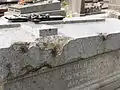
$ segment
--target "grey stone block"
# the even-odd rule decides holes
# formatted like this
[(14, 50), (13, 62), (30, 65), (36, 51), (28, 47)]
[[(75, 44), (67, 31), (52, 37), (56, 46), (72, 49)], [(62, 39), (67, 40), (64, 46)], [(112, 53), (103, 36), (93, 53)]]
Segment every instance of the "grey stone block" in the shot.
[[(66, 12), (63, 10), (54, 10), (52, 11), (45, 11), (41, 12), (33, 13), (21, 14), (24, 15), (37, 14), (48, 14), (52, 16), (53, 14), (53, 16), (57, 16), (61, 15), (62, 16), (66, 16)], [(18, 15), (18, 13), (9, 12), (5, 12), (5, 15)]]
[[(17, 90), (34, 90), (32, 89), (39, 90), (41, 89), (48, 90), (86, 90), (107, 90), (112, 86), (113, 89), (109, 89), (112, 90), (113, 90), (119, 86), (119, 81), (120, 83), (119, 76), (120, 76), (119, 73), (117, 73), (118, 75), (113, 75), (117, 77), (111, 77), (113, 74), (114, 73), (120, 71), (120, 65), (119, 67), (120, 62), (119, 57), (120, 52), (119, 50), (115, 50), (117, 51), (114, 51), (95, 56), (94, 57), (82, 60), (78, 59), (78, 61), (71, 63), (66, 64), (58, 67), (53, 67), (52, 69), (48, 69), (40, 70), (36, 72), (32, 72), (28, 74), (23, 76), (19, 76), (19, 79), (17, 78), (13, 80), (11, 80), (4, 84), (4, 90), (10, 90), (8, 89)], [(81, 88), (81, 87), (86, 84), (89, 83), (88, 88), (89, 89), (87, 89), (87, 85), (85, 88)], [(106, 79), (106, 83), (104, 82)], [(105, 77), (110, 76), (107, 78)], [(77, 88), (78, 86), (78, 89)]]
[(73, 24), (77, 23), (75, 24), (79, 23), (83, 23), (96, 22), (104, 22), (106, 20), (102, 18), (97, 18), (99, 19), (92, 19), (78, 20), (66, 20), (52, 21), (43, 21), (38, 23), (40, 24), (44, 24), (53, 25), (66, 24)]
[[(107, 52), (108, 52), (119, 49), (120, 43), (119, 44), (120, 40), (120, 34), (118, 33), (116, 34), (111, 34), (107, 36), (106, 35), (106, 40), (102, 40), (102, 36), (96, 36), (92, 37), (82, 38), (75, 40), (70, 41), (63, 49), (63, 51), (61, 55), (61, 56), (65, 56), (63, 57), (62, 58), (62, 59), (58, 61), (58, 64), (62, 63), (60, 64), (62, 64), (68, 62), (72, 60), (74, 60), (74, 58), (78, 58), (78, 57), (82, 59), (84, 58), (88, 58), (92, 56), (93, 56)], [(63, 59), (63, 63), (62, 62)]]
[[(76, 39), (72, 38), (70, 42), (67, 38), (67, 45), (64, 41), (62, 49), (59, 45), (65, 38), (60, 39), (59, 38), (57, 44), (55, 40), (54, 44), (52, 41), (57, 39), (54, 37), (48, 37), (46, 42), (41, 43), (42, 39), (40, 38), (37, 43), (37, 40), (31, 43), (25, 44), (26, 43), (20, 44), (14, 44), (11, 46), (7, 48), (0, 49), (0, 66), (2, 67), (1, 74), (3, 71), (6, 76), (7, 76), (10, 71), (12, 72), (12, 76), (8, 77), (6, 77), (7, 82), (5, 82), (4, 86), (4, 90), (99, 90), (112, 89), (114, 90), (118, 88), (120, 82), (119, 78), (115, 78), (107, 80), (109, 78), (106, 76), (112, 77), (114, 73), (120, 74), (120, 35), (119, 31), (116, 33), (111, 32), (105, 35), (101, 34), (97, 35), (92, 33), (92, 36), (88, 36), (82, 37)], [(57, 49), (54, 49), (55, 47), (56, 46), (62, 50), (59, 54), (56, 54)], [(34, 27), (38, 27), (40, 25), (36, 25), (32, 27), (32, 24), (30, 29), (34, 32)], [(8, 64), (11, 64), (11, 68), (7, 68)], [(52, 49), (49, 44), (51, 40), (52, 44)], [(46, 65), (44, 62), (47, 62), (47, 67)], [(64, 28), (64, 30), (68, 29), (69, 28)], [(86, 88), (83, 86), (88, 85)], [(32, 32), (29, 29), (29, 33)], [(32, 33), (33, 37), (35, 34)], [(42, 38), (45, 40), (47, 38)], [(22, 34), (24, 35), (23, 32), (22, 30)], [(50, 40), (49, 43), (47, 40)], [(28, 35), (28, 32), (24, 32), (27, 33)], [(47, 34), (49, 35), (48, 31)], [(31, 41), (31, 38), (30, 40), (27, 41)], [(50, 39), (53, 38), (55, 39)]]
[(12, 6), (8, 8), (8, 11), (13, 12), (20, 14), (24, 14), (28, 13), (39, 12), (47, 11), (60, 10), (61, 8), (60, 2), (53, 2), (55, 3), (45, 4), (46, 3), (43, 4), (39, 3), (31, 5), (19, 6)]
[(2, 24), (4, 25), (0, 25), (0, 29), (9, 28), (14, 28), (22, 26), (19, 24)]
[(50, 29), (45, 29), (39, 30), (40, 36), (45, 37), (53, 35), (58, 35), (58, 29), (56, 28), (52, 28)]

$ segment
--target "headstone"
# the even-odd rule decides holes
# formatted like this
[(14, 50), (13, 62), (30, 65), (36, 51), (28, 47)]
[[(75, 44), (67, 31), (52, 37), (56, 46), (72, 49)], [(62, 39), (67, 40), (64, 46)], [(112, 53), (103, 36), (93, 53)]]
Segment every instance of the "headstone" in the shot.
[(120, 19), (120, 0), (109, 0), (108, 8), (112, 10), (116, 10), (115, 11), (111, 11), (109, 17)]
[(120, 13), (120, 0), (109, 0), (109, 3), (108, 8), (114, 10), (119, 11)]
[(17, 5), (9, 7), (8, 10), (10, 12), (19, 13), (17, 14), (22, 14), (33, 13), (38, 12), (49, 11), (60, 10), (61, 9), (61, 5), (60, 2), (46, 3), (40, 3), (42, 2), (30, 5)]
[(48, 29), (43, 29), (39, 31), (40, 35), (40, 36), (45, 37), (53, 35), (58, 35), (58, 31), (57, 28), (52, 28)]
[[(24, 60), (29, 59), (33, 60), (31, 64), (34, 64), (34, 60), (40, 59), (43, 60), (42, 56), (46, 57), (43, 59), (51, 60), (52, 64), (48, 62), (49, 63), (44, 63), (44, 62), (37, 67), (33, 67), (29, 65), (25, 67), (23, 67), (17, 77), (13, 77), (7, 78), (7, 82), (5, 82), (4, 86), (4, 90), (49, 90), (99, 90), (116, 90), (120, 85), (120, 74), (120, 50), (115, 47), (117, 47), (115, 43), (113, 42), (118, 42), (120, 37), (120, 34), (109, 34), (105, 41), (101, 36), (86, 37), (70, 41), (68, 44), (67, 43), (64, 47), (61, 54), (57, 56), (53, 56), (53, 51), (48, 52), (46, 48), (45, 50), (46, 52), (38, 46), (35, 46), (29, 49), (27, 53), (22, 56), (22, 58), (24, 57), (28, 57)], [(35, 55), (39, 56), (40, 57), (35, 57)], [(81, 57), (85, 57), (86, 58), (81, 58)], [(44, 44), (47, 45), (48, 43)], [(119, 44), (118, 47), (119, 49)]]

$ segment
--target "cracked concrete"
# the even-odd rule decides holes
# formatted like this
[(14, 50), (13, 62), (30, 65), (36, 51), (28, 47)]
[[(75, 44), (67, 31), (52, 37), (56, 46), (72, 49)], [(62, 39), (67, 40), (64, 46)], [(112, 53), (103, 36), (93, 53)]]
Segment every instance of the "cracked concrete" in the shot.
[[(2, 47), (0, 50), (0, 54), (1, 73), (4, 77), (7, 82), (4, 85), (4, 89), (7, 90), (34, 90), (40, 90), (38, 89), (44, 90), (83, 90), (85, 89), (80, 87), (83, 87), (81, 86), (89, 82), (90, 83), (94, 82), (96, 80), (100, 81), (99, 80), (119, 71), (120, 69), (120, 62), (119, 58), (120, 52), (120, 42), (119, 37), (120, 39), (120, 35), (119, 28), (120, 30), (119, 23), (120, 21), (116, 19), (106, 19), (106, 21), (102, 22), (93, 23), (89, 23), (61, 24), (60, 25), (54, 24), (53, 26), (54, 28), (58, 27), (58, 35), (49, 36), (45, 37), (40, 37), (38, 32), (36, 32), (43, 28), (41, 28), (40, 24), (35, 25), (33, 24), (29, 27), (29, 23), (25, 23), (24, 26), (19, 27), (18, 30), (11, 30), (10, 33), (13, 37), (14, 38), (8, 37), (11, 38), (9, 42), (13, 41), (15, 42), (9, 44), (7, 40)], [(6, 32), (2, 32), (2, 37), (6, 36)], [(114, 90), (116, 88), (117, 88), (113, 83)], [(52, 27), (47, 25), (46, 27), (48, 28)], [(100, 84), (96, 87), (98, 88), (100, 87), (98, 86), (103, 84)], [(33, 29), (37, 30), (35, 33)], [(27, 30), (25, 30), (25, 27), (27, 27)], [(27, 38), (25, 39), (23, 41), (23, 38)], [(10, 45), (6, 45), (7, 43)], [(79, 88), (75, 89), (75, 87)], [(114, 23), (116, 22), (117, 24)], [(33, 28), (36, 27), (38, 28)], [(14, 32), (15, 34), (12, 33)], [(96, 90), (98, 89), (93, 89)]]

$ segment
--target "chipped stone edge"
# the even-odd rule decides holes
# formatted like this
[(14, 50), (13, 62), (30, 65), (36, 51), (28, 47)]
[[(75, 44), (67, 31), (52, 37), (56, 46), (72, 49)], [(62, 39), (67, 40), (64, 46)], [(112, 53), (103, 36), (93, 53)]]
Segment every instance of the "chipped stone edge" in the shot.
[(46, 24), (50, 25), (59, 24), (67, 24), (78, 23), (82, 23), (95, 22), (104, 22), (106, 20), (104, 18), (101, 18), (97, 19), (90, 19), (86, 20), (88, 19), (80, 20), (66, 20), (52, 21), (44, 21), (38, 23), (40, 24)]
[(3, 24), (5, 25), (0, 25), (0, 29), (11, 28), (16, 28), (21, 26), (21, 24)]

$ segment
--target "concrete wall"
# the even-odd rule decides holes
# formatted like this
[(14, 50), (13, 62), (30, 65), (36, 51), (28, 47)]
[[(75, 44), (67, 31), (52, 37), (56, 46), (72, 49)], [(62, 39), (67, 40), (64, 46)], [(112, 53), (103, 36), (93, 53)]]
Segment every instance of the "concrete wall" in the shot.
[[(88, 89), (85, 88), (89, 88), (89, 90), (93, 90), (98, 90), (98, 88), (101, 90), (114, 90), (118, 87), (120, 86), (120, 83), (117, 83), (117, 85), (114, 85), (115, 84), (110, 82), (117, 82), (119, 81), (119, 77), (113, 78), (111, 74), (115, 75), (117, 74), (112, 74), (119, 70), (120, 67), (119, 66), (120, 63), (118, 59), (115, 59), (119, 56), (118, 54), (119, 51), (113, 51), (113, 52), (98, 56), (84, 60), (80, 60), (73, 63), (68, 64), (60, 67), (58, 68), (54, 68), (50, 70), (46, 71), (43, 72), (39, 71), (35, 73), (32, 73), (27, 76), (26, 75), (23, 79), (23, 76), (19, 77), (20, 78), (13, 81), (13, 80), (6, 83), (5, 86), (4, 90), (34, 90), (55, 90), (88, 90)], [(108, 83), (113, 84), (113, 87), (109, 89), (101, 89), (104, 87), (108, 85), (110, 84)], [(110, 79), (111, 81), (104, 82), (104, 80), (108, 80)], [(106, 76), (110, 75), (109, 76), (109, 77)], [(114, 56), (117, 55), (118, 55), (118, 56)]]
[[(96, 19), (98, 20), (102, 20), (102, 22), (95, 22), (89, 23), (88, 20), (81, 20), (87, 23), (80, 23), (78, 21), (71, 24), (66, 24), (71, 22), (66, 20), (61, 26), (58, 22), (55, 26), (59, 28), (58, 33), (63, 33), (57, 35), (46, 37), (39, 37), (39, 33), (36, 32), (43, 29), (49, 29), (54, 27), (47, 25), (32, 24), (27, 23), (27, 27), (25, 22), (17, 31), (14, 27), (12, 33), (11, 30), (13, 29), (5, 30), (1, 29), (1, 35), (3, 39), (0, 38), (1, 43), (0, 44), (0, 75), (2, 74), (5, 81), (1, 83), (4, 84), (4, 90), (118, 90), (120, 86), (120, 42), (119, 23), (120, 21), (116, 19), (112, 19), (112, 21), (107, 20), (103, 19)], [(10, 42), (14, 42), (12, 45), (4, 46)], [(37, 39), (35, 38), (37, 35)], [(14, 25), (11, 26), (15, 27)]]
[[(7, 82), (4, 85), (4, 90), (99, 90), (116, 90), (119, 88), (120, 84), (119, 76), (120, 70), (120, 33), (116, 33), (114, 34), (110, 34), (106, 36), (102, 35), (94, 36), (93, 37), (79, 38), (71, 41), (63, 47), (63, 48), (62, 52), (58, 55), (52, 56), (51, 60), (46, 58), (46, 59), (51, 61), (47, 62), (53, 67), (51, 68), (46, 68), (42, 69), (40, 68), (35, 71), (34, 70), (27, 73), (28, 74), (23, 73), (19, 73), (17, 77), (8, 78)], [(32, 54), (31, 57), (33, 58), (35, 54)], [(49, 53), (47, 57), (51, 55), (50, 53)], [(31, 50), (36, 52), (35, 50), (29, 49)], [(39, 53), (40, 52), (36, 53), (39, 54)]]

